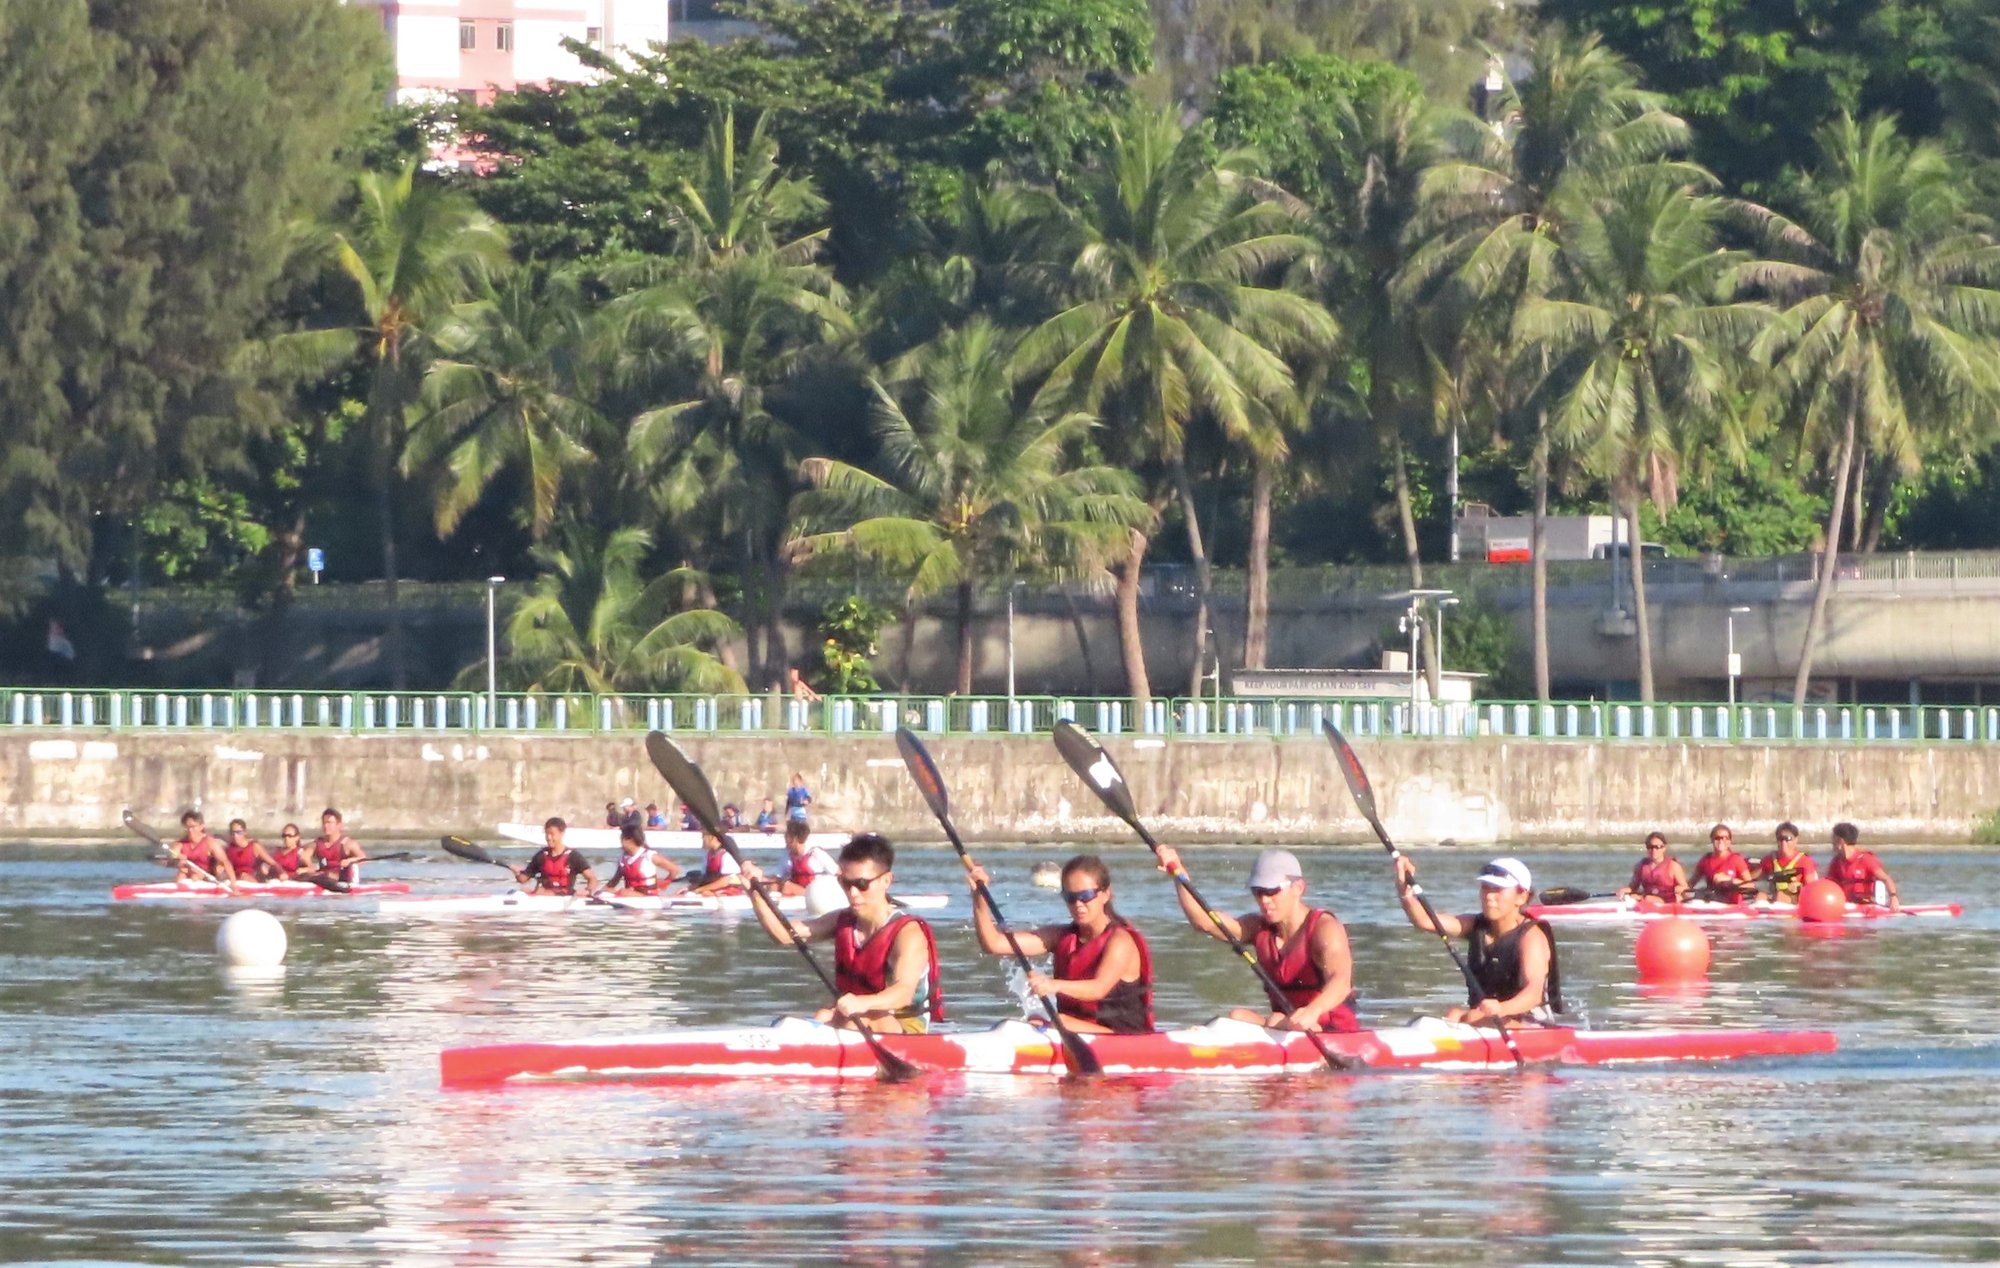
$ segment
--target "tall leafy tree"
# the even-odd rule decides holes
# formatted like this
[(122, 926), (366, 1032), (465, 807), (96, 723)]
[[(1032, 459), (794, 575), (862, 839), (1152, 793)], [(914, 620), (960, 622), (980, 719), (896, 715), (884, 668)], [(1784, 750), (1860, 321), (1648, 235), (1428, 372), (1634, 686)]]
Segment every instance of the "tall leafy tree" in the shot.
[[(1831, 454), (1831, 497), (1821, 562), (1794, 685), (1794, 703), (1803, 705), (1834, 579), (1855, 453), (1867, 438), (1890, 451), (1926, 432), (1949, 433), (1965, 418), (1990, 418), (2000, 387), (2000, 247), (1972, 214), (1967, 186), (1951, 155), (1933, 143), (1908, 141), (1887, 116), (1861, 120), (1843, 117), (1820, 130), (1818, 165), (1792, 190), (1786, 214), (1772, 214), (1766, 222), (1768, 251), (1774, 258), (1757, 276), (1784, 308), (1760, 342), (1760, 353), (1772, 361), (1771, 407), (1800, 427), (1808, 451)], [(1989, 426), (1966, 441), (1985, 447), (1995, 439)]]
[[(1066, 261), (1071, 303), (1026, 338), (1019, 353), (1025, 370), (1040, 379), (1043, 400), (1074, 402), (1106, 419), (1114, 449), (1163, 473), (1154, 501), (1178, 501), (1197, 578), (1198, 608), (1193, 629), (1191, 695), (1197, 693), (1206, 651), (1209, 562), (1185, 452), (1188, 428), (1209, 421), (1226, 437), (1245, 439), (1265, 427), (1272, 412), (1292, 407), (1295, 385), (1286, 355), (1302, 355), (1333, 340), (1338, 326), (1321, 305), (1267, 281), (1310, 246), (1297, 229), (1299, 210), (1254, 178), (1255, 157), (1245, 150), (1213, 154), (1203, 135), (1184, 132), (1169, 115), (1137, 111), (1118, 122), (1102, 165), (1081, 183), (1071, 227), (1076, 248)], [(1131, 553), (1119, 567), (1121, 648), (1133, 698), (1151, 696), (1137, 630), (1137, 581), (1148, 537), (1135, 531)]]
[(802, 555), (848, 552), (906, 578), (911, 601), (949, 588), (955, 592), (958, 635), (956, 690), (973, 691), (975, 593), (980, 584), (1005, 581), (1022, 572), (1052, 578), (1100, 576), (1109, 560), (1123, 555), (1129, 531), (1149, 526), (1152, 515), (1129, 472), (1078, 460), (1095, 420), (1082, 412), (1056, 416), (1023, 402), (1012, 364), (1018, 338), (978, 318), (907, 357), (887, 383), (874, 379), (874, 432), (880, 455), (876, 472), (821, 456), (803, 464), (812, 489), (798, 498), (795, 549)]

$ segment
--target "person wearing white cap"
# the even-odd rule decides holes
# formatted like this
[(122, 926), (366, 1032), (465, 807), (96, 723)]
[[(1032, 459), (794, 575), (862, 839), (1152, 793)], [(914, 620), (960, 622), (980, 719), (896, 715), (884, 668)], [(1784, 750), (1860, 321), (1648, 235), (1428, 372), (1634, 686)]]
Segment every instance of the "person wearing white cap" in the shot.
[(1495, 858), (1479, 871), (1481, 911), (1456, 915), (1439, 914), (1434, 926), (1411, 888), (1417, 870), (1407, 857), (1396, 855), (1398, 890), (1405, 916), (1420, 930), (1468, 940), (1466, 965), (1480, 989), (1468, 988), (1468, 1007), (1447, 1010), (1446, 1020), (1471, 1024), (1494, 1023), (1509, 1017), (1540, 1017), (1562, 1011), (1553, 936), (1545, 922), (1529, 917), (1525, 910), (1532, 892), (1532, 876), (1525, 864), (1513, 857)]
[[(1247, 883), (1258, 910), (1236, 917), (1210, 917), (1179, 883), (1175, 887), (1184, 915), (1195, 930), (1224, 941), (1232, 938), (1251, 945), (1260, 964), (1282, 990), (1286, 1007), (1261, 1010), (1238, 1008), (1228, 1014), (1231, 1018), (1276, 1028), (1299, 1030), (1352, 1031), (1360, 1029), (1355, 1013), (1350, 946), (1344, 926), (1330, 910), (1310, 907), (1304, 902), (1305, 880), (1297, 858), (1286, 850), (1266, 850), (1257, 856)], [(1161, 870), (1174, 875), (1182, 866), (1173, 847), (1161, 846), (1157, 851)]]

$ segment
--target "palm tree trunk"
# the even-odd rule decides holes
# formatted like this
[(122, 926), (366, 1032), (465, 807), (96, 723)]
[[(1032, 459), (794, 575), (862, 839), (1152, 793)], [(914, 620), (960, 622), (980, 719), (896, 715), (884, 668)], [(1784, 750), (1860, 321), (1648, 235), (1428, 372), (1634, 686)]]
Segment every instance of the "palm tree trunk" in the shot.
[(1859, 401), (1850, 397), (1833, 482), (1834, 493), (1825, 536), (1826, 547), (1818, 565), (1814, 594), (1794, 685), (1794, 707), (1804, 707), (1810, 681), (1812, 664), (1823, 625), (1826, 606), (1838, 565), (1840, 536), (1846, 511), (1850, 469), (1854, 455)]
[(1629, 558), (1634, 604), (1640, 698), (1643, 703), (1652, 703), (1655, 697), (1652, 648), (1641, 541), (1640, 500), (1635, 489), (1624, 499), (1628, 530), (1627, 537), (1632, 552)]
[[(1885, 461), (1877, 466), (1870, 484), (1859, 548), (1860, 554), (1871, 555), (1878, 551), (1885, 527), (1886, 513), (1895, 489), (1897, 470), (1895, 464)], [(1861, 509), (1857, 508), (1855, 514), (1862, 515)]]
[(1266, 668), (1267, 659), (1269, 604), (1269, 553), (1273, 488), (1275, 477), (1271, 460), (1257, 455), (1253, 459), (1251, 513), (1246, 592), (1246, 615), (1244, 666), (1250, 669)]
[(1207, 655), (1208, 602), (1211, 586), (1211, 574), (1199, 522), (1199, 516), (1185, 461), (1177, 458), (1173, 465), (1173, 479), (1185, 521), (1191, 559), (1195, 570), (1197, 603), (1191, 641), (1192, 660), (1188, 698), (1200, 697), (1204, 663)]
[(1536, 443), (1532, 459), (1533, 503), (1531, 526), (1531, 592), (1533, 668), (1537, 698), (1545, 702), (1551, 699), (1547, 602), (1546, 526), (1549, 485), (1549, 455), (1545, 413), (1538, 418)]
[(1852, 484), (1852, 513), (1848, 516), (1850, 529), (1848, 548), (1849, 552), (1858, 552), (1861, 545), (1864, 515), (1871, 508), (1868, 496), (1869, 484), (1868, 479), (1869, 473), (1868, 452), (1864, 448), (1855, 454)]
[(1139, 613), (1139, 588), (1141, 567), (1150, 539), (1143, 533), (1135, 529), (1130, 531), (1128, 558), (1113, 567), (1116, 578), (1116, 602), (1121, 658), (1129, 692), (1136, 708), (1142, 708), (1151, 700), (1150, 684), (1146, 668)]
[(390, 448), (386, 437), (383, 446), (384, 461), (380, 463), (376, 485), (383, 574), (385, 580), (388, 617), (385, 652), (392, 688), (403, 690), (407, 683), (402, 642), (402, 625), (399, 596), (397, 548), (395, 525), (395, 502), (391, 486), (393, 476), (387, 458)]
[(971, 694), (972, 688), (974, 645), (973, 628), (973, 608), (974, 592), (972, 579), (966, 576), (957, 585), (958, 658), (955, 692), (962, 696)]
[(1077, 641), (1079, 652), (1083, 662), (1085, 678), (1084, 694), (1096, 694), (1098, 690), (1097, 680), (1086, 627), (1072, 591), (1066, 586), (1061, 589), (1070, 615), (1072, 629)]
[(766, 582), (763, 604), (766, 626), (765, 645), (769, 682), (772, 690), (781, 691), (785, 689), (787, 675), (785, 671), (790, 658), (783, 626), (784, 600), (789, 571), (787, 562), (775, 548), (765, 561)]
[[(1392, 436), (1393, 482), (1411, 590), (1424, 588), (1424, 576), (1407, 465), (1407, 448), (1399, 430)], [(1418, 643), (1422, 669), (1433, 702), (1439, 698), (1441, 663), (1434, 625), (1420, 612), (1418, 618), (1426, 623)]]

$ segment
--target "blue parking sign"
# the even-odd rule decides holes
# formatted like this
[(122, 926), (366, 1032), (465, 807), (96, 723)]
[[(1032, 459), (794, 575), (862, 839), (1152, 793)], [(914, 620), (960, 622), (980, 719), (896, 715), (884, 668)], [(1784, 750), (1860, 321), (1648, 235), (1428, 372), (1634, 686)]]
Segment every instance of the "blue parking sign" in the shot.
[(320, 548), (309, 548), (307, 552), (307, 566), (310, 571), (316, 574), (324, 570), (325, 564), (324, 551)]

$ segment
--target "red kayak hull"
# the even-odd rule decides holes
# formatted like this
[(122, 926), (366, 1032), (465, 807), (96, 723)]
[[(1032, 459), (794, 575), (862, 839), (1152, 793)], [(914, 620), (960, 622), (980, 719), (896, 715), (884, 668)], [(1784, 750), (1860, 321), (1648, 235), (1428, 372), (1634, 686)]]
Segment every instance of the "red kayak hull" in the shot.
[[(1702, 922), (1797, 920), (1795, 904), (1762, 902), (1733, 904), (1697, 900), (1675, 903), (1653, 897), (1631, 900), (1610, 899), (1568, 904), (1538, 904), (1527, 907), (1528, 915), (1554, 922), (1616, 922), (1658, 920), (1678, 916)], [(1846, 921), (1912, 918), (1955, 918), (1962, 915), (1962, 907), (1955, 903), (1906, 904), (1894, 913), (1884, 906), (1851, 904), (1844, 911)]]

